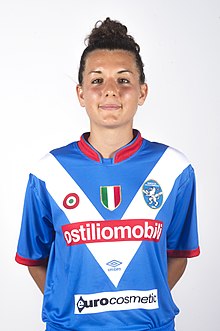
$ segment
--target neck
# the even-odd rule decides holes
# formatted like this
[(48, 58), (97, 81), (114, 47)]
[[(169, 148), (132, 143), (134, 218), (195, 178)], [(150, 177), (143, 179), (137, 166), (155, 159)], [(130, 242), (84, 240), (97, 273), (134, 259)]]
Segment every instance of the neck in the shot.
[(103, 158), (112, 158), (115, 152), (122, 147), (128, 144), (133, 138), (133, 129), (131, 128), (125, 131), (120, 129), (119, 130), (111, 129), (107, 130), (103, 130), (103, 132), (91, 130), (90, 135), (88, 140), (91, 145), (101, 154)]

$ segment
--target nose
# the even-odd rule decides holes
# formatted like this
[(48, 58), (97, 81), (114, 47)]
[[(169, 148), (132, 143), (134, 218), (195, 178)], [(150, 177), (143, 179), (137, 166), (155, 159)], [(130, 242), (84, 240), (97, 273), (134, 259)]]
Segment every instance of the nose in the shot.
[(106, 83), (104, 89), (104, 95), (107, 97), (112, 96), (116, 96), (118, 93), (118, 89), (116, 83), (113, 81), (109, 81), (107, 82)]

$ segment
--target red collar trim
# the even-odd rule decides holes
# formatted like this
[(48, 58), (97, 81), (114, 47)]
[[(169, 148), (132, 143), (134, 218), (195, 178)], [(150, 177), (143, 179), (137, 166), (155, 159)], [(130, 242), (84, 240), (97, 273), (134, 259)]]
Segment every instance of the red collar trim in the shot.
[[(136, 130), (134, 130), (134, 134), (135, 138), (128, 144), (116, 151), (113, 157), (113, 163), (118, 163), (123, 161), (127, 159), (131, 156), (138, 151), (142, 144), (143, 139), (141, 136), (140, 132)], [(102, 158), (99, 152), (93, 148), (93, 146), (88, 143), (88, 141), (89, 133), (85, 133), (80, 137), (80, 141), (78, 141), (78, 146), (82, 153), (84, 154), (91, 159), (98, 162), (102, 162)]]

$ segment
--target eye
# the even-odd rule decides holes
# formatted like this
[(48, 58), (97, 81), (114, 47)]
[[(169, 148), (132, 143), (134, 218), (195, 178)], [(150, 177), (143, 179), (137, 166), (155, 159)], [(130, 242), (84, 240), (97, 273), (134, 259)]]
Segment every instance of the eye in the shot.
[(131, 82), (126, 78), (119, 78), (118, 81), (120, 84), (128, 84)]
[(104, 81), (103, 80), (102, 78), (97, 78), (92, 80), (92, 84), (100, 84)]

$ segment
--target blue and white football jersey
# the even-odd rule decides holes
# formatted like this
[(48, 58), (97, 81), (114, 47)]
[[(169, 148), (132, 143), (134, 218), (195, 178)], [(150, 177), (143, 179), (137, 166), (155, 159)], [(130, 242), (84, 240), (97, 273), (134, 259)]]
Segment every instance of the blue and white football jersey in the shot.
[(32, 266), (48, 263), (42, 316), (47, 325), (47, 331), (135, 330), (174, 331), (174, 317), (179, 311), (172, 299), (167, 280), (167, 257), (193, 257), (199, 255), (196, 212), (195, 179), (193, 168), (183, 154), (173, 148), (157, 143), (150, 142), (142, 138), (139, 132), (135, 131), (136, 137), (131, 143), (118, 150), (111, 159), (104, 159), (87, 141), (88, 134), (84, 134), (79, 141), (54, 150), (39, 161), (29, 178), (25, 198), (22, 223), (16, 258), (17, 263)]

